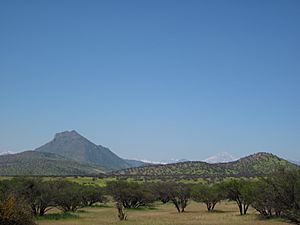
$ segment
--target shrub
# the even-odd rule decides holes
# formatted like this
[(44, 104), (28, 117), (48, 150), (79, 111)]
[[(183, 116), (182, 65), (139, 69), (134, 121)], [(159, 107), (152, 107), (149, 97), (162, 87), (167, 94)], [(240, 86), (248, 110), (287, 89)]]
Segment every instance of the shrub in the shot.
[(26, 203), (25, 201), (19, 200), (14, 196), (10, 195), (12, 196), (10, 196), (4, 200), (0, 207), (0, 224), (3, 225), (35, 225), (34, 221), (33, 220), (33, 216), (29, 207)]

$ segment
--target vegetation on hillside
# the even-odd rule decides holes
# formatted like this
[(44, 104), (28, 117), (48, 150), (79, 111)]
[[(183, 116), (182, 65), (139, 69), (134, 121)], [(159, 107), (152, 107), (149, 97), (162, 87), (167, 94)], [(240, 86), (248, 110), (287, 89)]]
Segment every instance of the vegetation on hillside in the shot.
[(19, 176), (26, 175), (24, 176), (32, 175), (49, 176), (82, 175), (98, 175), (103, 174), (103, 168), (99, 167), (83, 164), (70, 160), (58, 155), (52, 153), (32, 151), (26, 151), (21, 153), (16, 154), (6, 155), (0, 156), (0, 175), (9, 176)]
[(132, 168), (116, 171), (111, 174), (122, 177), (126, 177), (145, 178), (149, 180), (154, 179), (158, 179), (165, 180), (172, 179), (176, 178), (177, 180), (184, 179), (210, 178), (241, 177), (251, 177), (262, 176), (270, 174), (275, 171), (277, 167), (283, 166), (289, 168), (296, 168), (297, 166), (291, 163), (272, 154), (268, 153), (258, 153), (240, 159), (236, 161), (227, 163), (221, 163), (211, 164), (199, 161), (184, 162), (172, 164), (162, 165), (151, 165), (142, 167)]

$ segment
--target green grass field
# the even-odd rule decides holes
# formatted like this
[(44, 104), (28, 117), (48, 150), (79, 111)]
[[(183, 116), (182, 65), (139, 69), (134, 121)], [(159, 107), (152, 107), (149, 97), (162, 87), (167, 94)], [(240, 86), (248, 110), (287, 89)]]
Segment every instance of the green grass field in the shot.
[(60, 216), (58, 211), (56, 209), (49, 212), (46, 218), (37, 220), (37, 225), (115, 225), (119, 224), (130, 225), (269, 225), (281, 225), (290, 224), (285, 221), (280, 219), (261, 219), (259, 215), (252, 209), (249, 210), (249, 214), (244, 216), (239, 215), (236, 204), (232, 202), (224, 202), (216, 206), (216, 212), (207, 212), (205, 206), (201, 204), (192, 202), (186, 209), (186, 212), (179, 214), (171, 203), (165, 205), (158, 203), (150, 209), (144, 208), (133, 210), (126, 210), (128, 218), (126, 221), (118, 221), (116, 209), (113, 206), (109, 207), (91, 207), (82, 209), (74, 215)]

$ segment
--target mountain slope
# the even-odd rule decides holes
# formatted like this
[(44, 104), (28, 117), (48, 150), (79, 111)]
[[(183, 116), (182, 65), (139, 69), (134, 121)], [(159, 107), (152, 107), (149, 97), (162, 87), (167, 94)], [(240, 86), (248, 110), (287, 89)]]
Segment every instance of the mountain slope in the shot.
[(244, 176), (254, 176), (265, 175), (271, 173), (275, 168), (279, 166), (292, 167), (297, 167), (287, 161), (269, 153), (257, 153), (252, 155), (245, 157), (233, 162), (226, 163), (222, 163), (210, 164), (205, 162), (197, 161), (185, 162), (172, 164), (162, 165), (154, 165), (142, 167), (125, 169), (113, 173), (114, 175), (131, 176), (168, 177), (175, 177), (173, 176), (182, 177), (224, 177), (237, 176), (235, 177)]
[(130, 166), (126, 161), (119, 157), (108, 149), (100, 145), (96, 145), (90, 141), (73, 130), (74, 131), (67, 131), (60, 133), (56, 134), (53, 140), (34, 150), (41, 152), (48, 152), (57, 154), (65, 157), (66, 158), (71, 159), (80, 163), (88, 164), (99, 165), (107, 170), (107, 171), (121, 169), (125, 168), (129, 168)]
[(137, 167), (149, 165), (149, 163), (146, 163), (138, 160), (124, 159), (129, 166), (132, 167)]
[(84, 165), (74, 161), (69, 160), (61, 156), (51, 153), (47, 153), (35, 151), (25, 151), (25, 152), (14, 154), (4, 155), (0, 156), (0, 175), (11, 176), (18, 175), (37, 175), (52, 176), (75, 175), (98, 175), (104, 172), (102, 170), (93, 166)]

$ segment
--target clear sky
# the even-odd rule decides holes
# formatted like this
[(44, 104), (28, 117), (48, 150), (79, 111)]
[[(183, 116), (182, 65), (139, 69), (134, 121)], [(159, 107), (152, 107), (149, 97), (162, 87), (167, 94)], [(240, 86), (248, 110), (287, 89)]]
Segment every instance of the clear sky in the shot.
[(168, 0), (134, 1), (80, 1), (68, 0), (30, 1), (1, 0), (0, 5), (0, 151), (19, 151), (33, 149), (51, 140), (56, 132), (74, 129), (92, 141), (108, 147), (122, 157), (155, 160), (175, 158), (202, 159), (213, 154), (226, 151), (236, 156), (241, 156), (260, 151), (268, 151), (286, 158), (300, 161), (300, 0), (199, 1)]

